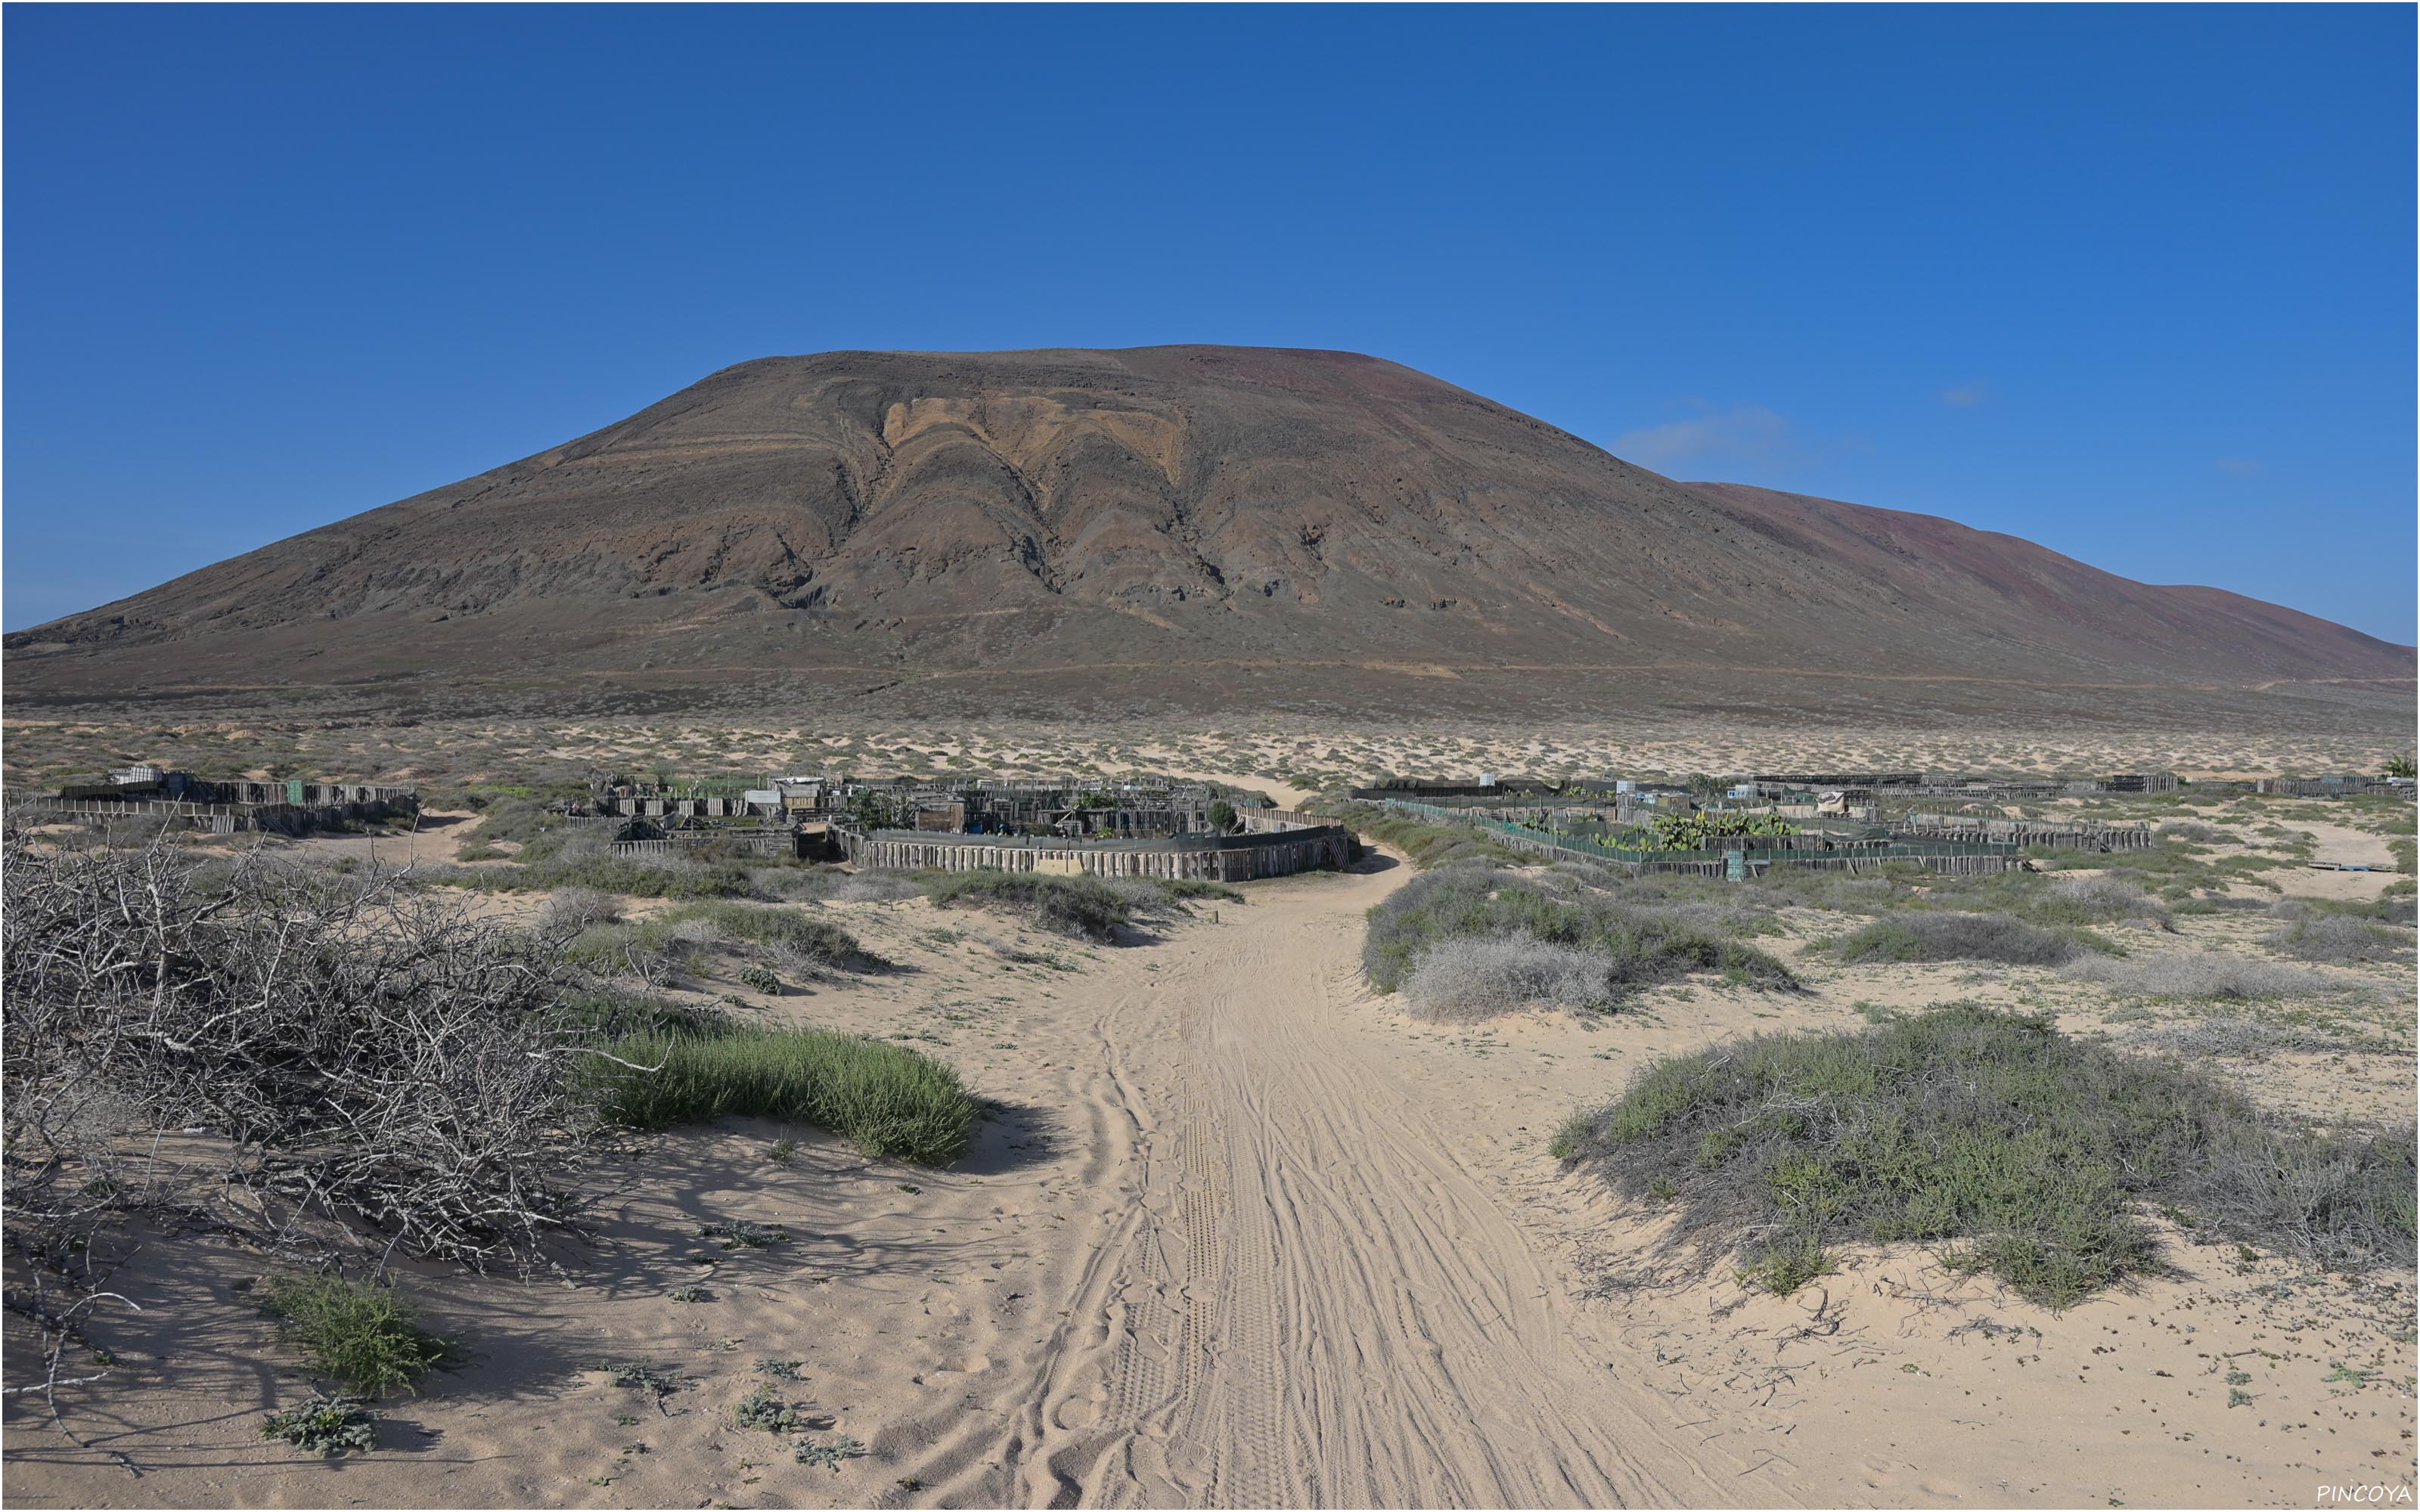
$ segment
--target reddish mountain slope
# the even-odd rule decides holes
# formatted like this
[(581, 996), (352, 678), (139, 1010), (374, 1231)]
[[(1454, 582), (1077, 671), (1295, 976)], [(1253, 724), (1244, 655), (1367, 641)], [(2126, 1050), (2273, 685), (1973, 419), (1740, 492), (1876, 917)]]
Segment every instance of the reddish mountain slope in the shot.
[(1850, 572), (1908, 605), (1928, 605), (1954, 637), (1988, 633), (2085, 657), (2107, 656), (2112, 647), (2130, 647), (2146, 666), (2172, 665), (2200, 677), (2410, 677), (2414, 654), (2331, 621), (2211, 587), (2153, 587), (2105, 572), (2014, 536), (1973, 530), (1951, 520), (1732, 484), (1695, 483), (1688, 486), (1733, 518), (1809, 559)]
[(1348, 709), (1491, 709), (1619, 710), (1741, 687), (1776, 709), (1819, 703), (1841, 679), (1935, 680), (1980, 706), (2034, 706), (2058, 687), (2226, 688), (2281, 680), (2410, 679), (2413, 654), (2309, 616), (2205, 589), (2150, 588), (1952, 522), (1728, 486), (1673, 484), (1526, 415), (1396, 364), (1345, 353), (1205, 347), (970, 354), (841, 353), (755, 361), (720, 372), (622, 423), (485, 474), (269, 546), (112, 605), (7, 638), (11, 694), (45, 699), (314, 688), (507, 690), (521, 703), (588, 707), (596, 698), (855, 695), (875, 686), (975, 708), (1077, 697), (1102, 707), (1283, 705)]

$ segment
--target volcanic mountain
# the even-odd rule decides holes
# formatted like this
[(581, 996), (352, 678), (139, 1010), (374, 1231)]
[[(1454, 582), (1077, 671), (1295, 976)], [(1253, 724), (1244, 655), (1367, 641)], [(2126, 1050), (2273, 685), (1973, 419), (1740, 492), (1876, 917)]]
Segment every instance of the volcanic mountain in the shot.
[(706, 702), (878, 700), (928, 711), (1293, 707), (1344, 712), (1597, 713), (1704, 702), (1851, 713), (1906, 702), (1947, 709), (2048, 712), (2296, 685), (2380, 684), (2379, 697), (2407, 700), (2414, 653), (2312, 616), (2208, 588), (2143, 586), (2019, 540), (1935, 518), (1732, 486), (1671, 482), (1525, 414), (1393, 363), (1329, 351), (1180, 347), (969, 354), (843, 352), (753, 361), (721, 371), (620, 423), (499, 469), (260, 548), (124, 600), (7, 637), (10, 694), (38, 701), (331, 693), (471, 697), (567, 709)]

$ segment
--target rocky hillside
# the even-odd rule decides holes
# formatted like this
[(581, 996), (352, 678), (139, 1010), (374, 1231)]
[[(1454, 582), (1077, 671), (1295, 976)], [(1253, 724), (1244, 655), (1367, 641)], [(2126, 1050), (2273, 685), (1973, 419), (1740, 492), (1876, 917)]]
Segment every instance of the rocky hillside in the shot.
[(2019, 541), (1932, 518), (1724, 485), (1682, 485), (1630, 465), (1553, 426), (1398, 364), (1348, 353), (1188, 347), (971, 354), (840, 353), (754, 361), (720, 372), (619, 424), (471, 479), (346, 519), (7, 640), (10, 694), (39, 700), (377, 687), (406, 695), (505, 689), (523, 703), (884, 695), (937, 707), (1297, 708), (1605, 712), (1730, 691), (1786, 710), (1880, 697), (2000, 708), (2064, 707), (2110, 688), (2155, 698), (2299, 684), (2411, 680), (2414, 653), (2304, 614), (2209, 589), (2143, 586)]

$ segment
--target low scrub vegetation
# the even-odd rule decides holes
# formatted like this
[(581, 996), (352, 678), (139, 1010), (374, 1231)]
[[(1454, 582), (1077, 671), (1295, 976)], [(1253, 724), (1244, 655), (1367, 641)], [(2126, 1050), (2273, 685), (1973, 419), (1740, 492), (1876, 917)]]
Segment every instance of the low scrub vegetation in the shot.
[(716, 901), (681, 904), (658, 917), (668, 929), (701, 923), (709, 926), (720, 938), (777, 949), (836, 969), (862, 966), (868, 958), (856, 938), (845, 928), (802, 910), (732, 901)]
[(1518, 934), (1503, 936), (1464, 936), (1437, 942), (1423, 953), (1401, 989), (1407, 1008), (1414, 1017), (1441, 1021), (1476, 1021), (1533, 1006), (1556, 1007), (1576, 1011), (1608, 1008), (1614, 999), (1606, 957), (1587, 949)]
[(2394, 929), (2345, 913), (2306, 914), (2269, 935), (2270, 948), (2303, 960), (2337, 964), (2397, 961), (2412, 955), (2411, 932)]
[(1530, 858), (1477, 826), (1419, 819), (1375, 804), (1349, 803), (1338, 807), (1339, 820), (1366, 838), (1402, 852), (1417, 869), (1435, 870), (1461, 860), (1517, 864)]
[(808, 978), (882, 965), (848, 931), (800, 907), (715, 900), (684, 903), (631, 923), (596, 923), (580, 930), (564, 945), (568, 959), (581, 968), (602, 975), (629, 977), (648, 986), (675, 972), (702, 970), (701, 961), (713, 947), (729, 946), (750, 959), (737, 969), (741, 980), (772, 969)]
[(735, 859), (706, 859), (679, 855), (634, 856), (613, 855), (601, 834), (553, 831), (524, 843), (507, 865), (474, 867), (420, 867), (415, 874), (426, 881), (489, 892), (552, 891), (575, 887), (612, 896), (675, 899), (744, 898), (768, 894), (754, 880), (751, 867)]
[(271, 1278), (258, 1291), (262, 1315), (277, 1320), (282, 1336), (306, 1353), (316, 1369), (359, 1396), (374, 1399), (396, 1391), (414, 1391), (422, 1376), (448, 1362), (454, 1347), (419, 1327), (418, 1314), (390, 1285), (349, 1281), (334, 1273)]
[(1114, 941), (1119, 927), (1129, 922), (1134, 909), (1131, 901), (1097, 878), (986, 871), (930, 873), (920, 879), (927, 896), (939, 906), (984, 908), (1023, 916), (1046, 931), (1104, 942)]
[(2346, 1040), (2299, 1025), (2276, 1024), (2236, 1011), (2162, 1026), (2137, 1034), (2131, 1042), (2141, 1049), (2194, 1059), (2208, 1057), (2258, 1058), (2279, 1052), (2322, 1052), (2349, 1048)]
[(281, 1442), (325, 1458), (337, 1458), (349, 1452), (366, 1453), (378, 1446), (377, 1418), (351, 1397), (321, 1397), (267, 1415), (260, 1428), (262, 1438)]
[(2342, 990), (2342, 984), (2318, 971), (2214, 951), (2167, 951), (2118, 959), (2088, 957), (2071, 963), (2064, 973), (2075, 979), (2103, 983), (2118, 994), (2128, 996), (2242, 1000), (2324, 995)]
[(1850, 1033), (1766, 1037), (1657, 1062), (1609, 1104), (1574, 1115), (1553, 1138), (1558, 1157), (1592, 1163), (1625, 1196), (1674, 1205), (1681, 1236), (1705, 1256), (1738, 1254), (1754, 1281), (1783, 1293), (1831, 1268), (1830, 1247), (1847, 1242), (1936, 1243), (1952, 1265), (1988, 1270), (2031, 1299), (2060, 1307), (2158, 1263), (2156, 1240), (2140, 1214), (2150, 1204), (2173, 1212), (2195, 1232), (2343, 1266), (2412, 1266), (2414, 1254), (2414, 1145), (2408, 1130), (2363, 1139), (2312, 1135), (2283, 1126), (2230, 1089), (2186, 1068), (2067, 1039), (2044, 1018), (1955, 1006)]
[(2173, 928), (2170, 910), (2134, 883), (2117, 875), (2055, 877), (2037, 905), (2034, 921), (2073, 924), (2140, 922), (2169, 931)]
[[(515, 929), (391, 873), (246, 859), (203, 864), (177, 846), (66, 849), (11, 827), (0, 861), (0, 1134), (10, 1264), (95, 1293), (101, 1232), (147, 1212), (208, 1226), (319, 1269), (348, 1253), (406, 1255), (522, 1272), (561, 1260), (555, 1239), (582, 1232), (602, 1158), (619, 1133), (742, 1112), (831, 1128), (871, 1152), (945, 1161), (965, 1147), (976, 1110), (951, 1070), (904, 1048), (811, 1030), (764, 1030), (604, 985), (567, 959), (562, 930), (615, 931), (594, 898), (562, 897), (555, 931)], [(393, 1292), (324, 1279), (275, 1283), (263, 1298), (292, 1338), (358, 1393), (395, 1389), (436, 1356)], [(648, 922), (781, 960), (847, 961), (859, 955), (853, 938), (803, 910), (703, 902)], [(182, 1135), (175, 1160), (152, 1156), (162, 1134)]]
[(824, 895), (836, 902), (865, 903), (888, 903), (921, 895), (923, 889), (910, 878), (888, 872), (870, 872), (844, 875), (830, 880)]
[(1911, 910), (1887, 917), (1829, 942), (1825, 948), (1843, 963), (1930, 963), (1966, 960), (2024, 965), (2056, 965), (2074, 958), (2089, 945), (2104, 949), (2114, 949), (2081, 931), (2063, 931), (2032, 925), (2006, 915)]
[(540, 909), (535, 923), (541, 932), (570, 936), (594, 927), (613, 925), (621, 922), (623, 912), (619, 899), (592, 887), (567, 887), (554, 889)]
[(644, 1130), (737, 1116), (802, 1122), (840, 1134), (866, 1154), (939, 1165), (958, 1157), (971, 1138), (980, 1112), (952, 1068), (904, 1046), (820, 1029), (757, 1027), (707, 1014), (659, 1015), (654, 1023), (606, 1046), (613, 1060), (590, 1062), (585, 1072), (603, 1108), (619, 1122)]
[(1718, 972), (1738, 982), (1782, 989), (1797, 985), (1789, 968), (1691, 908), (1637, 904), (1572, 872), (1529, 876), (1477, 866), (1458, 866), (1419, 876), (1372, 909), (1364, 950), (1365, 970), (1382, 993), (1404, 989), (1414, 1013), (1438, 1018), (1475, 1019), (1539, 1001), (1573, 1008), (1606, 1008), (1632, 990), (1699, 972)]

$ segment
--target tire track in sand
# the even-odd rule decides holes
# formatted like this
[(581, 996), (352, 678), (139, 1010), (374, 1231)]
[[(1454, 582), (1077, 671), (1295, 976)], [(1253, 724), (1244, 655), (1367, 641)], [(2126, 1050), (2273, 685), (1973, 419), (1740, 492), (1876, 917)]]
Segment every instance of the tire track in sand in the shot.
[[(1020, 1499), (1032, 1505), (1593, 1505), (1725, 1500), (1741, 1467), (1706, 1452), (1656, 1392), (1580, 1353), (1560, 1278), (1477, 1174), (1461, 1165), (1438, 1130), (1452, 1107), (1428, 1105), (1374, 1054), (1358, 967), (1361, 912), (1403, 879), (1399, 871), (1264, 893), (1248, 929), (1179, 938), (1154, 991), (1101, 1024), (1134, 1075), (1120, 1090), (1148, 1105), (1138, 1220), (1115, 1232), (1096, 1296), (1116, 1311), (1112, 1326), (1069, 1329), (1066, 1345), (1081, 1356), (1051, 1371), (1035, 1416), (1041, 1439), (1018, 1468)], [(1084, 1388), (1108, 1410), (1063, 1414), (1059, 1394)]]

